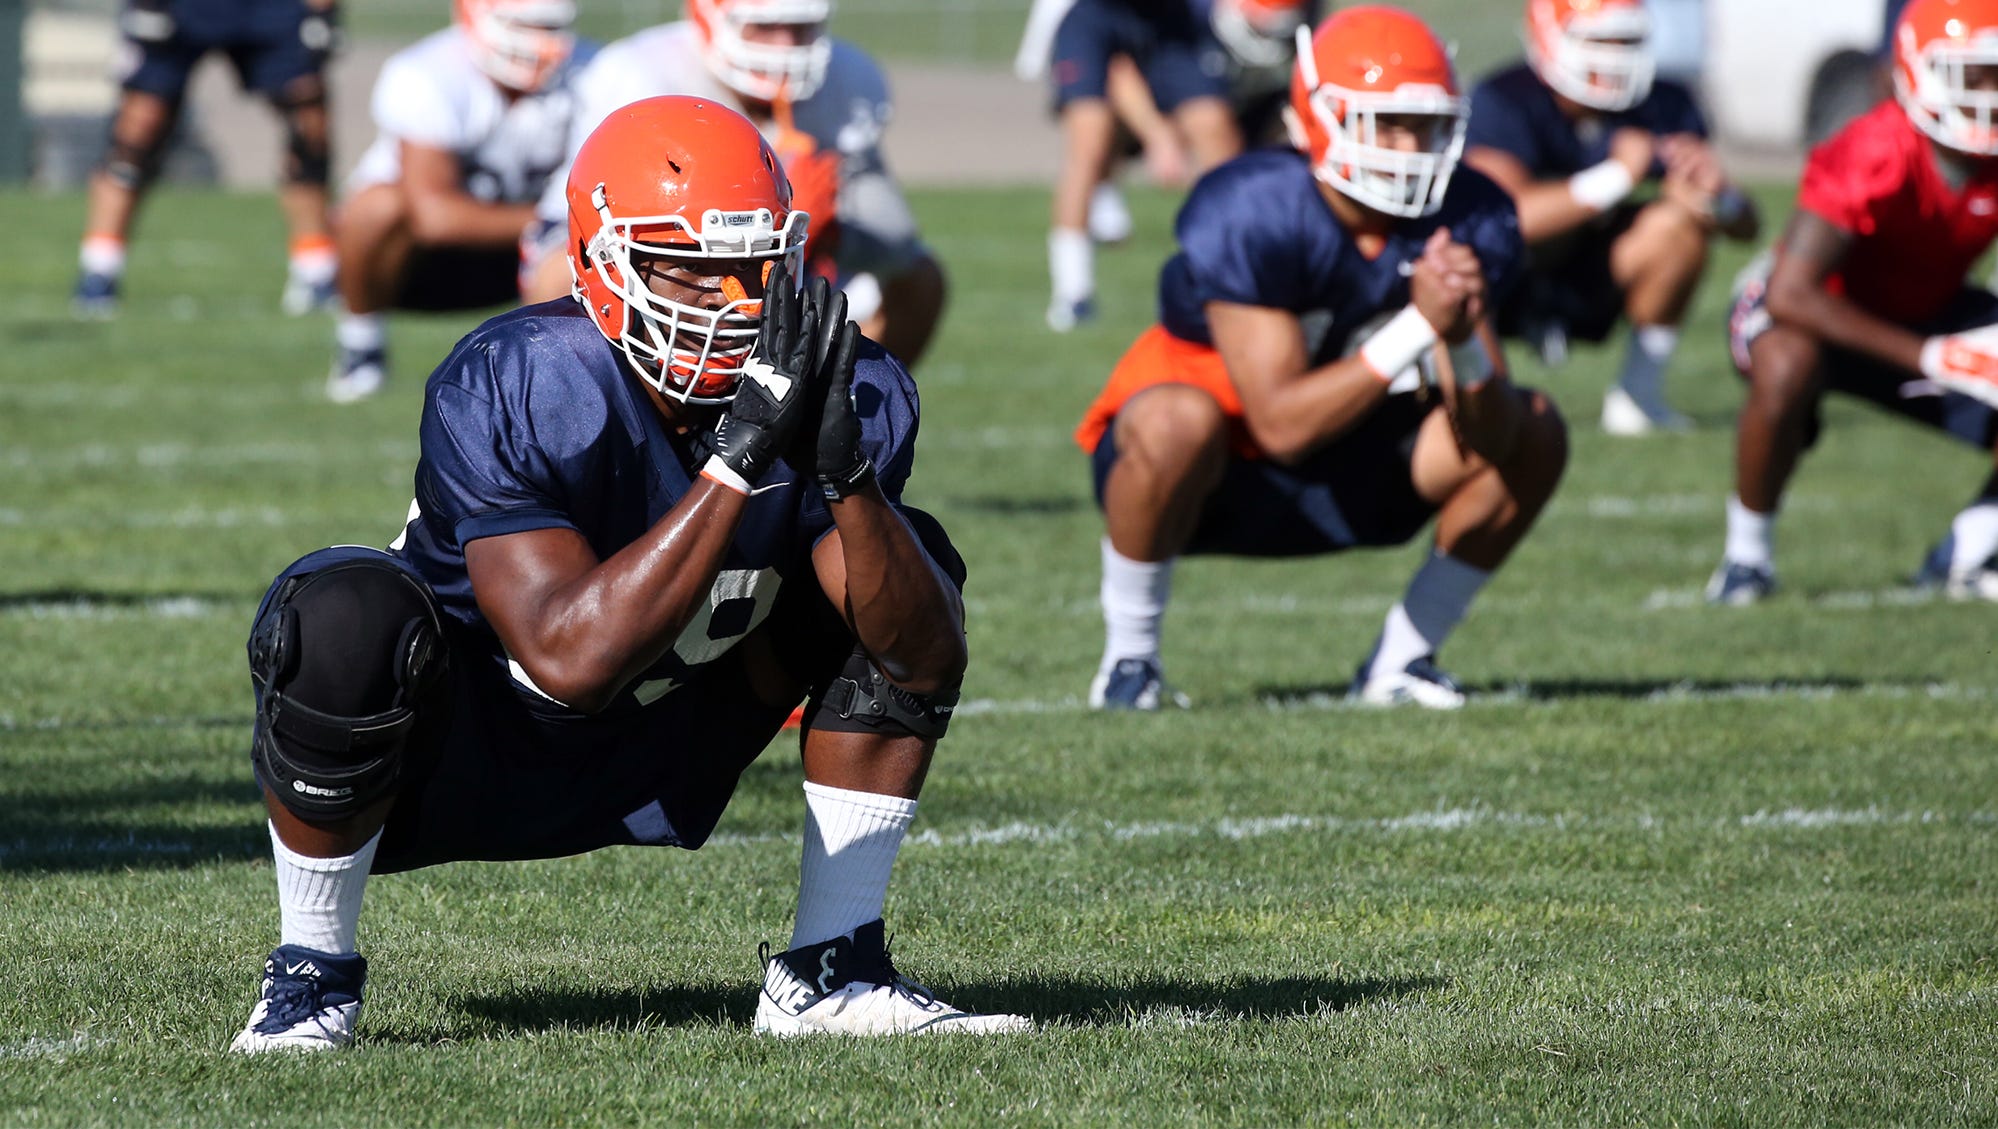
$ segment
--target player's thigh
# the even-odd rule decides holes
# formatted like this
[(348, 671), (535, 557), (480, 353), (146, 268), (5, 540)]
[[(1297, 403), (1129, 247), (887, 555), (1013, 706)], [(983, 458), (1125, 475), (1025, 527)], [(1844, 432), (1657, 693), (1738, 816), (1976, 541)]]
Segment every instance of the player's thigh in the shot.
[(1107, 98), (1109, 64), (1111, 56), (1128, 51), (1126, 17), (1120, 5), (1109, 0), (1077, 0), (1058, 26), (1051, 49), (1050, 76), (1054, 109), (1060, 113), (1073, 102), (1091, 100), (1101, 102)]
[(1168, 382), (1156, 384), (1133, 395), (1118, 411), (1111, 428), (1120, 459), (1134, 460), (1153, 473), (1171, 475), (1184, 474), (1216, 462), (1227, 450), (1230, 420), (1219, 402), (1206, 390), (1191, 384)]
[(1431, 505), (1439, 506), (1477, 476), (1490, 468), (1491, 464), (1461, 440), (1446, 410), (1439, 407), (1429, 412), (1422, 421), (1416, 437), (1411, 460), (1411, 479), (1418, 495)]
[(1610, 240), (1607, 260), (1611, 279), (1619, 289), (1628, 290), (1642, 277), (1664, 268), (1679, 270), (1705, 261), (1709, 234), (1688, 210), (1663, 200), (1642, 205), (1624, 229)]
[(1186, 129), (1188, 122), (1177, 112), (1198, 100), (1215, 100), (1228, 119), (1228, 129), (1233, 130), (1232, 113), (1227, 109), (1230, 90), (1228, 56), (1217, 41), (1193, 27), (1190, 20), (1187, 26), (1175, 26), (1164, 29), (1153, 42), (1150, 49), (1138, 62), (1156, 104), (1162, 112), (1175, 115)]

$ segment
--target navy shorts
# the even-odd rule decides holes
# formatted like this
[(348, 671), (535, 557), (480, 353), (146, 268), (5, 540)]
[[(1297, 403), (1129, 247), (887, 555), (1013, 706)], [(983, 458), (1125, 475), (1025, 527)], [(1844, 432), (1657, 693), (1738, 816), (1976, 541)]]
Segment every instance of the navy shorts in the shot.
[(309, 46), (302, 31), (309, 10), (302, 0), (177, 0), (168, 7), (175, 23), (175, 35), (163, 42), (144, 43), (127, 39), (130, 61), (120, 85), (127, 90), (154, 95), (172, 102), (180, 101), (195, 65), (210, 52), (224, 52), (233, 66), (244, 89), (276, 98), (296, 79), (319, 74), (326, 62), (325, 45)]
[[(1437, 508), (1419, 495), (1412, 480), (1411, 465), (1419, 427), (1431, 408), (1412, 395), (1396, 395), (1344, 435), (1295, 467), (1231, 454), (1220, 485), (1207, 500), (1185, 554), (1284, 557), (1319, 555), (1352, 548), (1392, 546), (1406, 543), (1428, 523)], [(1108, 475), (1118, 456), (1114, 424), (1105, 432), (1092, 457), (1095, 497), (1101, 507)]]
[[(1981, 451), (1998, 447), (1998, 410), (1972, 397), (1943, 388), (1929, 380), (1866, 355), (1833, 346), (1821, 345), (1821, 369), (1825, 388), (1867, 401), (1889, 412), (1944, 433)], [(1759, 263), (1737, 279), (1735, 298), (1728, 321), (1730, 351), (1738, 373), (1748, 378), (1750, 345), (1774, 324), (1765, 307), (1767, 263)], [(1964, 287), (1935, 321), (1908, 328), (1925, 336), (1950, 333), (1998, 323), (1998, 295), (1980, 288)], [(1807, 445), (1814, 444), (1821, 431), (1820, 411), (1814, 406), (1807, 430)]]
[(1057, 29), (1052, 51), (1051, 74), (1057, 111), (1075, 99), (1106, 97), (1108, 64), (1113, 55), (1126, 55), (1138, 66), (1159, 109), (1168, 112), (1196, 97), (1229, 98), (1229, 57), (1206, 23), (1182, 3), (1160, 3), (1155, 0), (1077, 0)]
[[(386, 874), (454, 861), (555, 858), (615, 845), (656, 845), (698, 849), (710, 836), (746, 767), (778, 736), (795, 703), (760, 702), (741, 662), (741, 645), (647, 706), (626, 701), (599, 715), (578, 715), (516, 688), (490, 642), (447, 614), (444, 621), (452, 655), (448, 703), (420, 721), (406, 754), (373, 870)], [(784, 584), (768, 619), (749, 637), (764, 636), (788, 674), (816, 689), (837, 675), (855, 646), (851, 635), (802, 561), (797, 577)], [(372, 548), (346, 546), (313, 552), (285, 569), (272, 584), (265, 603), (283, 582), (362, 555), (386, 560), (417, 576), (401, 559)], [(961, 588), (964, 566), (940, 525), (924, 513), (903, 509), (927, 550)]]
[(1611, 271), (1611, 251), (1615, 242), (1630, 230), (1642, 205), (1625, 203), (1594, 222), (1528, 249), (1526, 269), (1498, 313), (1497, 328), (1503, 336), (1533, 338), (1548, 325), (1560, 325), (1569, 339), (1599, 342), (1606, 340), (1624, 314), (1625, 294), (1618, 286)]
[(416, 311), (454, 311), (515, 304), (519, 301), (522, 264), (520, 247), (513, 245), (496, 248), (438, 247), (413, 248), (392, 308)]

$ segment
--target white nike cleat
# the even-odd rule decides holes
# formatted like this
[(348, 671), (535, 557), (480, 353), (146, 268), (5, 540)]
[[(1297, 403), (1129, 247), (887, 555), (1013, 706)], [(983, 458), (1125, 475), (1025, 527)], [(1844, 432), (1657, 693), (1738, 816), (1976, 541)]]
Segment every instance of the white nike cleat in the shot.
[(1387, 706), (1411, 704), (1434, 710), (1458, 710), (1466, 704), (1467, 696), (1453, 678), (1435, 665), (1431, 656), (1425, 655), (1412, 660), (1400, 671), (1374, 673), (1372, 658), (1360, 666), (1349, 689), (1349, 699), (1366, 705)]
[(1998, 602), (1998, 570), (1987, 566), (1979, 566), (1968, 570), (1950, 570), (1944, 586), (1945, 597), (1954, 602)]
[(1601, 415), (1601, 427), (1604, 432), (1613, 436), (1632, 437), (1661, 432), (1683, 433), (1694, 429), (1690, 418), (1662, 404), (1642, 405), (1621, 386), (1613, 386), (1605, 393)]
[(329, 401), (338, 404), (350, 404), (366, 399), (378, 393), (386, 383), (386, 352), (380, 349), (352, 350), (341, 348), (329, 373), (326, 385), (326, 395)]
[(286, 944), (273, 951), (266, 962), (260, 997), (244, 1030), (230, 1043), (231, 1053), (255, 1054), (277, 1051), (322, 1051), (342, 1048), (353, 1042), (353, 1029), (361, 1008), (366, 974), (366, 959), (356, 954), (336, 955)]
[(772, 955), (766, 944), (759, 954), (765, 962), (765, 975), (754, 1023), (756, 1033), (782, 1037), (816, 1034), (867, 1036), (946, 1033), (989, 1034), (1032, 1031), (1034, 1024), (1027, 1016), (967, 1013), (939, 1000), (927, 988), (897, 973), (888, 954), (882, 922), (877, 919), (844, 936)]

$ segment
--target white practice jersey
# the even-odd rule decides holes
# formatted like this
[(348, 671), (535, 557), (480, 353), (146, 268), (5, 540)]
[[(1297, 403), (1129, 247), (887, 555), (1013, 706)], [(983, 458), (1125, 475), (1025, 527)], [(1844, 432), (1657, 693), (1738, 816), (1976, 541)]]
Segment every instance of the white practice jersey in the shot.
[(574, 82), (596, 53), (596, 44), (578, 39), (571, 58), (540, 91), (510, 100), (476, 64), (462, 32), (455, 26), (438, 31), (392, 56), (382, 68), (372, 94), (372, 114), (379, 133), (348, 179), (347, 192), (400, 179), (400, 147), (403, 142), (452, 152), (459, 157), (467, 193), (482, 201), (515, 204), (536, 202), (550, 176), (565, 166), (573, 118), (579, 108)]
[[(840, 187), (837, 204), (841, 229), (837, 260), (842, 276), (865, 272), (893, 276), (922, 251), (914, 218), (883, 160), (879, 145), (892, 111), (886, 79), (873, 59), (853, 44), (834, 39), (826, 77), (814, 95), (792, 106), (792, 126), (840, 157)], [(687, 20), (651, 27), (604, 46), (574, 82), (579, 101), (567, 156), (571, 160), (585, 138), (615, 109), (646, 98), (665, 95), (695, 95), (741, 110), (742, 100), (706, 67), (697, 28)], [(537, 213), (542, 221), (567, 228), (566, 161), (560, 175), (548, 181)], [(776, 138), (776, 122), (758, 123), (767, 137)]]

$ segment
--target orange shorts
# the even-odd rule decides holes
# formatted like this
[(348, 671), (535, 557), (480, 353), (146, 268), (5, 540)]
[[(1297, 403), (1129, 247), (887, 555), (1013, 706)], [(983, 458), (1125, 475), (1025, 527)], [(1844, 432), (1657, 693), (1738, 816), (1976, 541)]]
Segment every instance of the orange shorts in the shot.
[(1169, 383), (1197, 386), (1212, 396), (1230, 421), (1231, 446), (1243, 457), (1260, 458), (1262, 453), (1249, 436), (1239, 396), (1216, 349), (1175, 337), (1157, 324), (1141, 334), (1116, 365), (1102, 391), (1092, 403), (1073, 436), (1085, 452), (1093, 454), (1119, 411), (1132, 397), (1152, 386)]

